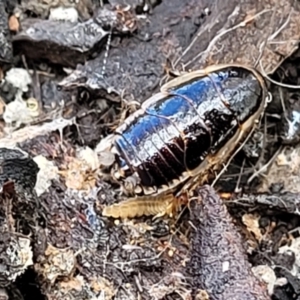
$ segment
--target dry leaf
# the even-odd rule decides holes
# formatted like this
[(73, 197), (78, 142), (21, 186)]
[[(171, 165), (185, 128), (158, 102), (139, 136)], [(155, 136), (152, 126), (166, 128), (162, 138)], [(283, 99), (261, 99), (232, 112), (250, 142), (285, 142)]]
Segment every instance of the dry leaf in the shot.
[(259, 243), (262, 239), (262, 235), (259, 226), (259, 220), (260, 216), (257, 214), (246, 214), (242, 216), (242, 221), (246, 226), (249, 232), (253, 233), (255, 237)]
[(20, 31), (19, 30), (20, 25), (18, 20), (16, 16), (15, 15), (11, 15), (13, 16), (10, 16), (8, 23), (10, 31), (16, 32)]
[(66, 170), (59, 171), (59, 175), (60, 173), (64, 178), (65, 176), (65, 184), (66, 184), (68, 188), (79, 190), (89, 190), (94, 187), (95, 187), (96, 183), (96, 177), (95, 173), (91, 170), (90, 166), (84, 161), (82, 161), (76, 158), (71, 158), (71, 159), (66, 168)]

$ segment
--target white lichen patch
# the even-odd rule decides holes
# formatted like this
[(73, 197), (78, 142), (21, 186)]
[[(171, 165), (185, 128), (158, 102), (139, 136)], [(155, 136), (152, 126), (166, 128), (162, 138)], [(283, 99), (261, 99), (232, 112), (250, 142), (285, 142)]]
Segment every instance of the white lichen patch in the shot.
[(105, 138), (101, 139), (101, 140), (96, 147), (95, 152), (97, 153), (100, 164), (100, 165), (105, 166), (111, 166), (115, 161), (115, 155), (113, 152), (113, 150), (111, 151), (113, 144), (113, 142), (115, 137), (112, 133), (111, 135), (109, 135)]
[(12, 239), (6, 248), (6, 254), (7, 256), (10, 260), (10, 265), (6, 272), (8, 274), (6, 274), (8, 279), (13, 282), (20, 275), (25, 272), (26, 269), (31, 265), (33, 265), (33, 259), (32, 261), (33, 255), (32, 250), (30, 244), (30, 240), (29, 238), (17, 237), (16, 239)]
[(263, 282), (267, 284), (268, 292), (268, 294), (271, 296), (273, 294), (275, 285), (279, 285), (277, 283), (277, 279), (273, 269), (270, 267), (266, 265), (259, 265), (252, 268), (252, 272), (253, 272), (255, 276)]
[(89, 147), (85, 147), (77, 150), (77, 155), (76, 153), (77, 158), (86, 162), (87, 164), (91, 169), (91, 170), (95, 170), (99, 168), (100, 165), (98, 157), (96, 152), (90, 148)]
[(18, 68), (11, 68), (7, 73), (5, 79), (5, 81), (9, 83), (18, 89), (23, 92), (27, 92), (29, 88), (28, 87), (32, 82), (31, 77), (27, 70), (26, 69)]
[(52, 161), (47, 160), (44, 156), (40, 155), (33, 158), (33, 160), (37, 163), (40, 170), (38, 173), (37, 177), (37, 181), (35, 186), (35, 190), (38, 196), (42, 194), (51, 186), (51, 182), (53, 179), (58, 180), (59, 180), (58, 168), (56, 167)]
[(23, 124), (29, 124), (32, 122), (39, 116), (40, 112), (38, 105), (36, 100), (32, 98), (27, 101), (23, 100), (19, 92), (16, 96), (15, 100), (11, 102), (5, 106), (5, 111), (3, 114), (3, 118), (5, 122), (9, 127), (13, 128), (17, 128), (21, 126)]

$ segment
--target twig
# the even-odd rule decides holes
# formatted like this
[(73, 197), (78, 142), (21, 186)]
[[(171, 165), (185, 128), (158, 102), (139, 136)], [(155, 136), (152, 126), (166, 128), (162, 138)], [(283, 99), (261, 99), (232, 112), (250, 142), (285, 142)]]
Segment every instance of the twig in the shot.
[(275, 153), (267, 163), (257, 171), (249, 178), (247, 182), (248, 184), (256, 177), (261, 173), (266, 170), (275, 159), (281, 151), (283, 147), (281, 146), (280, 146)]

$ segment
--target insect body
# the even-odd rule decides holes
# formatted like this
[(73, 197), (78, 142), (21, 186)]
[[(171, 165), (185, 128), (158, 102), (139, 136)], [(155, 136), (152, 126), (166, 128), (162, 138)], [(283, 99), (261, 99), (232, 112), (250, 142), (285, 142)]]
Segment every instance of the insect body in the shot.
[(107, 216), (120, 217), (133, 217), (144, 214), (149, 215), (158, 213), (170, 203), (170, 194), (178, 193), (191, 187), (194, 183), (201, 184), (205, 183), (213, 172), (219, 168), (230, 156), (237, 147), (252, 131), (263, 112), (266, 105), (267, 90), (263, 77), (253, 69), (238, 65), (219, 65), (186, 74), (175, 79), (164, 85), (159, 93), (145, 101), (140, 109), (126, 119), (124, 123), (115, 131), (114, 150), (117, 155), (118, 165), (118, 176), (124, 180), (125, 193), (136, 197), (105, 208), (103, 214)]

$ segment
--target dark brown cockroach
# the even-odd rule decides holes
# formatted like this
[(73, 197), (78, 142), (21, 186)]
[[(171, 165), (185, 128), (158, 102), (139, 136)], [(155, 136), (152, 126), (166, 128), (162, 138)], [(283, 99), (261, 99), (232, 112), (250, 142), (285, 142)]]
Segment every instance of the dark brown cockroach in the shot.
[(268, 94), (266, 85), (262, 75), (254, 69), (239, 65), (216, 65), (180, 76), (164, 85), (159, 93), (154, 95), (143, 103), (141, 108), (128, 117), (120, 127), (115, 130), (113, 151), (116, 155), (117, 163), (117, 170), (113, 175), (123, 182), (124, 195), (132, 197), (117, 204), (104, 208), (103, 215), (122, 218), (169, 213), (175, 211), (171, 199), (179, 196), (183, 192), (208, 182), (223, 163), (227, 161), (242, 142), (251, 134), (263, 113), (267, 103)]

